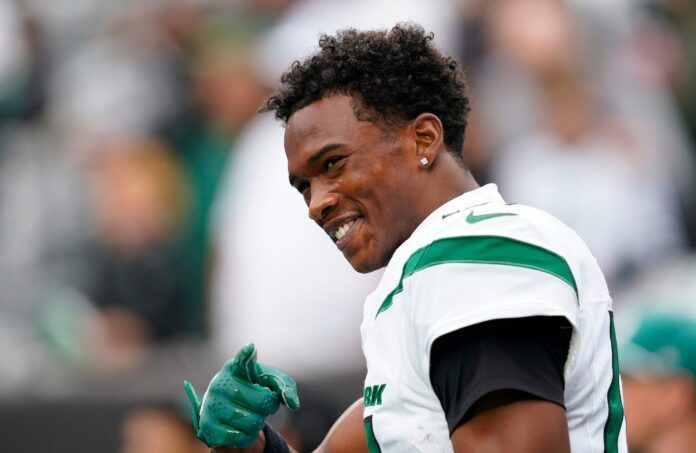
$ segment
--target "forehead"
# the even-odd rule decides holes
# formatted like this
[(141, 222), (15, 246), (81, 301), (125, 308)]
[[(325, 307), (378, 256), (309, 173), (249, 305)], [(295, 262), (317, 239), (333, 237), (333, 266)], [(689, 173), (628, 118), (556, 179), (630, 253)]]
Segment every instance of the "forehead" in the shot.
[(335, 95), (315, 102), (295, 112), (288, 121), (285, 133), (285, 149), (289, 159), (304, 153), (311, 153), (329, 144), (335, 144), (352, 145), (371, 138), (379, 136), (379, 130), (374, 123), (367, 121), (360, 121), (356, 118), (352, 104), (352, 97), (345, 95)]

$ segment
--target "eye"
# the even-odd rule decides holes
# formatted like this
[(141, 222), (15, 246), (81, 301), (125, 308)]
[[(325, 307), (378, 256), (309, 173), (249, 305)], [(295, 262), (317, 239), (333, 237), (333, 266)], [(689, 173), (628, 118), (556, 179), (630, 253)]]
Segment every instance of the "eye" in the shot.
[(336, 163), (337, 163), (343, 159), (343, 157), (335, 156), (337, 157), (332, 157), (328, 159), (324, 162), (324, 170), (327, 171), (334, 167)]

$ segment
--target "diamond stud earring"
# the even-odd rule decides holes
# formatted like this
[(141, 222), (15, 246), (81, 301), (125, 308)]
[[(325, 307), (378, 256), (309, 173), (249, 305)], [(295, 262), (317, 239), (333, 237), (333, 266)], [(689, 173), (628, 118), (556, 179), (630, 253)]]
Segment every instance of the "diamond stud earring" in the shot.
[(422, 157), (419, 162), (422, 167), (427, 167), (429, 164), (430, 163), (427, 157)]

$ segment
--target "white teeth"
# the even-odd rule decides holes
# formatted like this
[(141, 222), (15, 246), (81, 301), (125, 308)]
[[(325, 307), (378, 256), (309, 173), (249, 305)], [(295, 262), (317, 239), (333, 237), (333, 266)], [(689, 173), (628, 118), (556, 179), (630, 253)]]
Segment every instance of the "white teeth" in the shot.
[(356, 222), (354, 221), (349, 221), (338, 228), (335, 233), (335, 238), (338, 240), (342, 239), (348, 232), (353, 224)]

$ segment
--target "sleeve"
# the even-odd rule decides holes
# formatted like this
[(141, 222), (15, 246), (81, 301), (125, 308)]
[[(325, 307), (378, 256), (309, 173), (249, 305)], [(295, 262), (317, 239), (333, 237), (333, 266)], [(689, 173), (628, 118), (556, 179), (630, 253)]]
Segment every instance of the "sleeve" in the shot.
[(450, 434), (466, 420), (468, 411), (482, 397), (497, 390), (516, 390), (564, 406), (564, 383), (563, 369), (567, 357), (572, 327), (564, 317), (527, 317), (529, 318), (496, 320), (461, 329), (438, 338), (433, 345), (431, 354), (430, 381), (444, 411)]
[[(404, 291), (408, 299), (404, 301), (409, 308), (412, 360), (422, 378), (427, 380), (432, 346), (437, 338), (463, 328), (495, 320), (540, 316), (565, 318), (572, 327), (577, 327), (578, 299), (574, 288), (565, 281), (551, 274), (530, 268), (502, 264), (446, 263), (432, 266), (416, 273), (404, 281)], [(577, 343), (578, 330), (573, 328), (573, 344)], [(570, 370), (574, 364), (568, 363), (565, 370)]]

